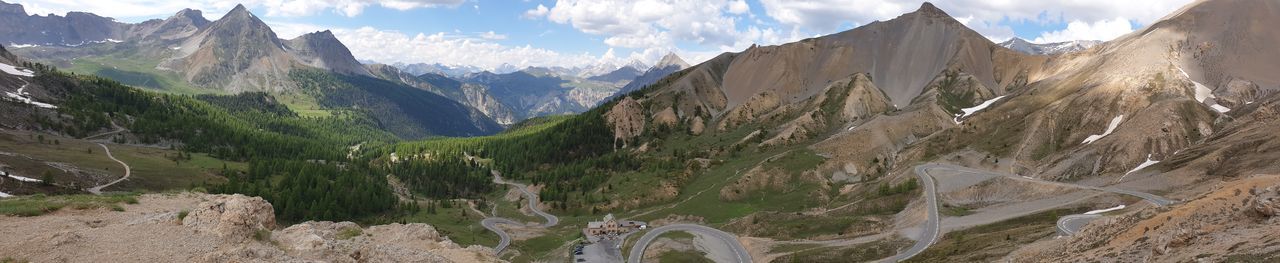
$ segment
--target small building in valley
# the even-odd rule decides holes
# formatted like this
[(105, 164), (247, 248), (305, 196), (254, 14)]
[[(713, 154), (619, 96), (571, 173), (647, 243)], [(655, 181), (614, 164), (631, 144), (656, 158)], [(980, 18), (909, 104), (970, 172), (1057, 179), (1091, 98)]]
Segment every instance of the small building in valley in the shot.
[(587, 228), (583, 231), (588, 235), (594, 236), (615, 235), (621, 235), (639, 229), (645, 229), (645, 223), (637, 221), (619, 221), (611, 214), (607, 214), (602, 221), (592, 221), (588, 223)]

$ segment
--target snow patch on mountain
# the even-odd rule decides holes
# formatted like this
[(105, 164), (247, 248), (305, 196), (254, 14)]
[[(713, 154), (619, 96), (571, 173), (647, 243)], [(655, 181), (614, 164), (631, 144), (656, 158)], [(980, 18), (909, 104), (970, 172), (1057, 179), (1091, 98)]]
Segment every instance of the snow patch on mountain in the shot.
[(1098, 214), (1124, 209), (1126, 206), (1122, 204), (1115, 207), (1097, 210), (1092, 210), (1085, 213), (1083, 214), (1090, 215)]
[(8, 74), (12, 75), (30, 77), (34, 77), (34, 72), (26, 69), (20, 69), (14, 66), (3, 63), (0, 63), (0, 70)]
[(1111, 120), (1107, 129), (1102, 134), (1098, 135), (1091, 135), (1084, 140), (1081, 144), (1089, 144), (1098, 140), (1112, 133), (1124, 119), (1124, 115), (1119, 115)]
[(982, 103), (973, 107), (960, 109), (964, 113), (954, 119), (957, 124), (961, 123), (960, 119), (964, 118), (984, 109), (992, 105), (999, 100), (1006, 96), (1001, 96), (985, 101)]

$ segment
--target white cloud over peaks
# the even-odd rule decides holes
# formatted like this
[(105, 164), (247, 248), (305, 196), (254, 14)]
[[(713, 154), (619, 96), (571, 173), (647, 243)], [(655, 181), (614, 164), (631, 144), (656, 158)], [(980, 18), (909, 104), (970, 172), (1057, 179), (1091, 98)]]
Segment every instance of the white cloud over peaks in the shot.
[[(520, 67), (537, 66), (580, 66), (596, 63), (600, 58), (586, 53), (578, 54), (566, 54), (527, 45), (523, 46), (506, 46), (488, 41), (483, 37), (493, 32), (480, 33), (479, 37), (446, 33), (408, 35), (397, 31), (376, 29), (371, 27), (363, 27), (356, 29), (332, 29), (335, 36), (347, 46), (356, 58), (387, 63), (439, 63), (449, 65), (471, 65), (491, 69), (507, 63)], [(623, 58), (613, 58), (619, 60)]]
[[(546, 12), (546, 18), (552, 22), (570, 25), (584, 33), (606, 36), (604, 42), (610, 46), (634, 48), (673, 47), (676, 41), (688, 41), (703, 45), (731, 45), (738, 41), (741, 32), (737, 31), (737, 15), (749, 13), (749, 8), (742, 0), (710, 0), (702, 2), (674, 0), (559, 0)], [(536, 15), (542, 13), (540, 8), (527, 11), (525, 15)]]
[[(267, 16), (304, 16), (313, 15), (325, 10), (331, 9), (338, 13), (349, 17), (353, 17), (363, 13), (364, 8), (374, 4), (397, 10), (409, 10), (419, 8), (426, 8), (447, 6), (452, 7), (462, 4), (466, 0), (246, 0), (246, 6), (261, 6), (267, 10)], [(227, 1), (225, 0), (206, 0), (210, 1)]]
[(367, 6), (375, 5), (398, 10), (407, 10), (420, 8), (455, 7), (467, 0), (205, 0), (183, 1), (161, 0), (123, 0), (101, 1), (70, 1), (64, 0), (46, 1), (20, 0), (15, 2), (22, 4), (33, 14), (64, 14), (70, 11), (87, 11), (106, 17), (125, 18), (144, 18), (166, 17), (185, 8), (190, 8), (204, 11), (209, 19), (216, 19), (239, 3), (251, 8), (261, 8), (266, 10), (265, 17), (290, 17), (316, 15), (328, 10), (346, 16), (356, 16), (362, 13)]
[(1049, 32), (1044, 32), (1032, 42), (1041, 43), (1049, 43), (1076, 40), (1097, 40), (1108, 41), (1133, 31), (1133, 27), (1128, 19), (1122, 17), (1118, 17), (1110, 20), (1103, 20), (1090, 23), (1077, 20), (1069, 23), (1066, 29)]
[[(1000, 25), (1002, 21), (1023, 21), (1050, 24), (1078, 21), (1093, 26), (1104, 21), (1114, 23), (1115, 17), (1124, 17), (1140, 24), (1149, 24), (1194, 0), (1123, 0), (1016, 1), (964, 0), (934, 1), (938, 7), (977, 31), (992, 39), (1006, 39), (1012, 36), (1012, 30), (1006, 26)], [(925, 1), (921, 0), (761, 0), (765, 13), (780, 24), (800, 27), (807, 32), (821, 34), (830, 34), (846, 23), (857, 25), (865, 24), (878, 20), (887, 20), (915, 10)], [(1115, 26), (1112, 24), (1103, 24), (1103, 26)]]
[(801, 1), (783, 0), (761, 0), (766, 14), (775, 20), (785, 25), (796, 26), (821, 33), (833, 33), (841, 24), (850, 23), (859, 25), (878, 20), (885, 20), (910, 11), (919, 6), (919, 1), (885, 0), (871, 0), (867, 1), (851, 0), (805, 0)]

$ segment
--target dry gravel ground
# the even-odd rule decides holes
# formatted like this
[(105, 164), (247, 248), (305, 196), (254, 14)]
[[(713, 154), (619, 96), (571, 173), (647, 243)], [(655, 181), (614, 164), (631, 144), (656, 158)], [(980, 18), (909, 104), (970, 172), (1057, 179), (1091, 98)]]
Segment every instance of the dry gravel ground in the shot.
[[(362, 228), (350, 222), (306, 222), (281, 229), (276, 228), (270, 204), (256, 197), (180, 193), (176, 194), (149, 194), (140, 196), (138, 204), (123, 205), (125, 212), (102, 209), (86, 210), (65, 209), (41, 216), (27, 217), (0, 216), (0, 256), (35, 262), (294, 262), (311, 261), (346, 262), (499, 262), (488, 248), (474, 246), (463, 248), (437, 233), (432, 226), (421, 224), (394, 224)], [(182, 211), (188, 211), (184, 221), (177, 218)]]

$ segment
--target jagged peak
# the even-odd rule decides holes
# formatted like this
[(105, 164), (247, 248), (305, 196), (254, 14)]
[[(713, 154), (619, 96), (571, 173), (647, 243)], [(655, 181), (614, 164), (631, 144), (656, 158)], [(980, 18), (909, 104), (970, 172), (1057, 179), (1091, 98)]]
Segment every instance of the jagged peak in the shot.
[(26, 16), (27, 14), (23, 5), (16, 3), (8, 3), (4, 1), (0, 1), (0, 13), (14, 14), (19, 15)]
[(1014, 37), (1002, 43), (1025, 43), (1029, 44), (1030, 42), (1025, 39), (1018, 37)]
[(926, 2), (922, 3), (920, 8), (915, 11), (915, 13), (928, 15), (935, 16), (942, 16), (951, 17), (946, 12), (938, 8), (930, 2)]
[(632, 67), (633, 69), (642, 70), (643, 70), (649, 67), (643, 62), (637, 59), (633, 59), (624, 66), (625, 67)]
[(690, 67), (691, 66), (674, 52), (670, 52), (663, 57), (653, 68), (665, 68), (671, 66), (677, 66), (682, 69)]
[(329, 30), (325, 30), (321, 31), (318, 31), (304, 34), (293, 39), (290, 40), (292, 41), (301, 39), (306, 41), (325, 40), (337, 40), (336, 36)]
[(180, 11), (176, 13), (167, 20), (172, 21), (182, 19), (184, 19), (192, 22), (195, 26), (200, 27), (211, 22), (205, 18), (202, 11), (194, 9), (187, 8)]
[(237, 4), (237, 6), (224, 15), (220, 20), (224, 20), (230, 18), (257, 18), (242, 4)]

